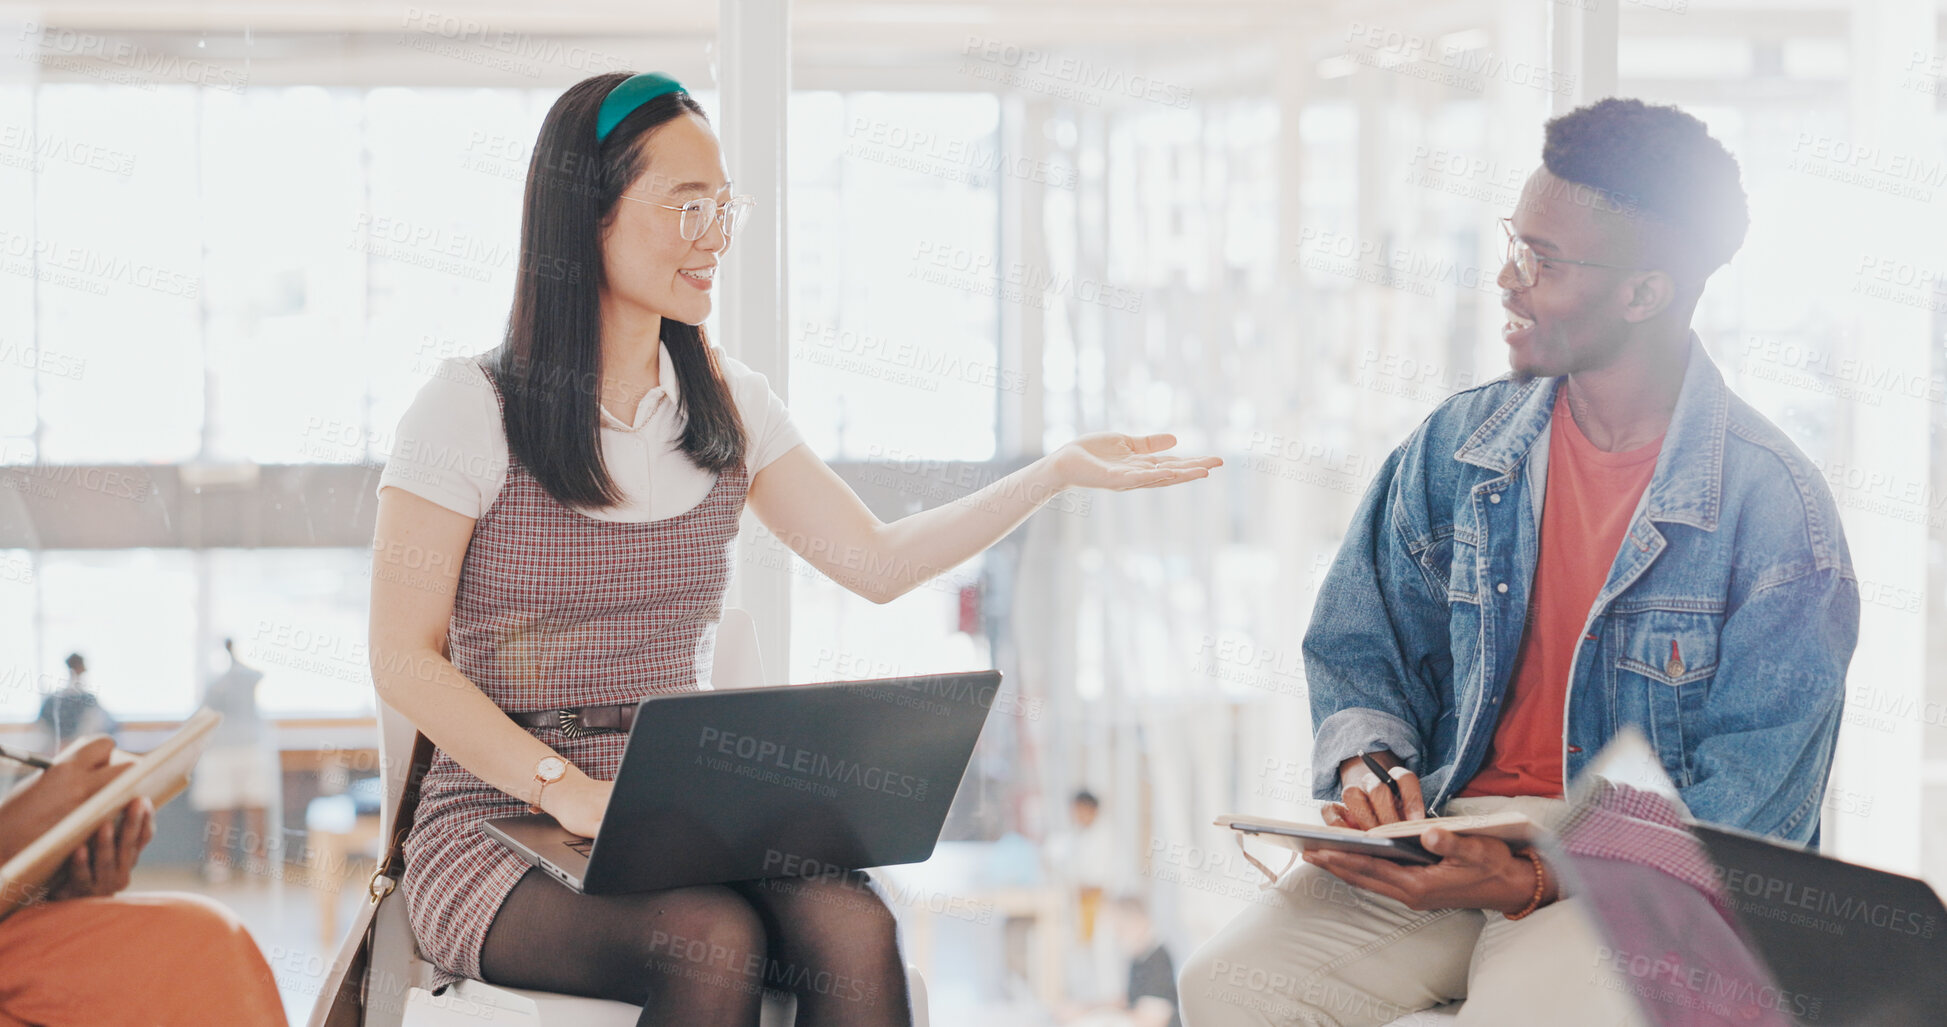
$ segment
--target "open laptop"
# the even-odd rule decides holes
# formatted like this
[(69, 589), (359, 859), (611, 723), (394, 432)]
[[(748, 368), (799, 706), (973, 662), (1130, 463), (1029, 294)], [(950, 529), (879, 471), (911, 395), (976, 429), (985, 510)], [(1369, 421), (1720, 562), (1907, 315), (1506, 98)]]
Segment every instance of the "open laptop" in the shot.
[(574, 836), (545, 813), (499, 818), (486, 822), (484, 831), (530, 863), (584, 894), (613, 894), (771, 877), (818, 876), (843, 870), (924, 861), (931, 856), (945, 818), (999, 689), (999, 672), (984, 672), (650, 696), (640, 703), (597, 839)]
[[(1551, 835), (1542, 845), (1550, 866), (1561, 870), (1606, 943), (1598, 962), (1609, 974), (1606, 984), (1635, 996), (1643, 1022), (1658, 1027), (1779, 1027), (1798, 1025), (1936, 1026), (1947, 1022), (1947, 915), (1939, 896), (1923, 881), (1824, 856), (1798, 846), (1691, 820), (1684, 825), (1693, 842), (1674, 829), (1661, 845), (1664, 858), (1678, 856), (1686, 845), (1699, 845), (1727, 899), (1731, 925), (1688, 883), (1622, 859), (1569, 856)], [(1680, 803), (1680, 795), (1641, 736), (1627, 731), (1611, 742), (1577, 781), (1571, 803), (1587, 802), (1598, 778), (1648, 791)]]
[(1816, 1001), (1816, 1016), (1798, 1016), (1801, 1022), (1900, 1027), (1947, 1024), (1947, 906), (1928, 884), (1916, 879), (1847, 862), (1739, 831), (1694, 822), (1690, 827), (1719, 868), (1729, 901), (1751, 945), (1784, 992)]

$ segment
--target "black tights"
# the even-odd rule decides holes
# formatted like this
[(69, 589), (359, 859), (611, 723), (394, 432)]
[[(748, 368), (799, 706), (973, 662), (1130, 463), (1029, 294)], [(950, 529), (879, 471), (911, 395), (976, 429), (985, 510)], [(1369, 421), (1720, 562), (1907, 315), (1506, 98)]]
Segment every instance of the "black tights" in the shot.
[(637, 1025), (757, 1025), (763, 988), (770, 987), (797, 995), (797, 1027), (845, 1024), (861, 1027), (904, 1027), (911, 1022), (904, 970), (892, 914), (865, 875), (803, 879), (769, 879), (629, 895), (589, 896), (576, 893), (539, 870), (529, 870), (513, 889), (488, 930), (481, 953), (481, 970), (488, 983), (643, 1004)]

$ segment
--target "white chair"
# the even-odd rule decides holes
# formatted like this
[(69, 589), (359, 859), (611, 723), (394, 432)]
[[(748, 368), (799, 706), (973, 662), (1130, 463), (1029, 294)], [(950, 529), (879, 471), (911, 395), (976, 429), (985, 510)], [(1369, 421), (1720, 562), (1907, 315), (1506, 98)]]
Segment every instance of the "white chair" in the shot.
[[(473, 980), (460, 981), (436, 996), (430, 990), (434, 969), (418, 952), (402, 896), (395, 894), (378, 909), (367, 975), (368, 1010), (363, 1027), (471, 1027), (489, 1019), (498, 1027), (632, 1027), (641, 1013), (640, 1007), (626, 1003), (496, 986)], [(712, 686), (719, 689), (766, 684), (753, 620), (742, 610), (725, 610), (718, 629)], [(417, 731), (406, 718), (379, 701), (381, 767), (389, 769), (410, 762)], [(766, 988), (760, 1023), (764, 1027), (788, 1027), (795, 1019), (795, 996)], [(383, 837), (389, 837), (405, 783), (400, 774), (386, 774)], [(908, 984), (916, 1027), (928, 1027), (926, 987), (916, 969), (908, 967)]]

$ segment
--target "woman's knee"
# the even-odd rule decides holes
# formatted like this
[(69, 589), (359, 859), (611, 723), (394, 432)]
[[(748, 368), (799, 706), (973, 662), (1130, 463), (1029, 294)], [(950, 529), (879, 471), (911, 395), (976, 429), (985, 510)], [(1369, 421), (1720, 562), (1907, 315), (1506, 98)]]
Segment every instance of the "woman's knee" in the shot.
[(663, 914), (652, 918), (640, 940), (645, 961), (670, 963), (689, 969), (754, 977), (761, 974), (769, 939), (760, 915), (745, 898), (728, 888), (712, 887), (689, 889), (682, 903), (659, 904)]
[(889, 949), (896, 947), (897, 921), (887, 902), (865, 874), (854, 874), (841, 877), (793, 879), (775, 879), (765, 882), (772, 895), (788, 895), (788, 901), (780, 904), (783, 918), (817, 928), (818, 933), (843, 938), (853, 944), (863, 940), (873, 941)]

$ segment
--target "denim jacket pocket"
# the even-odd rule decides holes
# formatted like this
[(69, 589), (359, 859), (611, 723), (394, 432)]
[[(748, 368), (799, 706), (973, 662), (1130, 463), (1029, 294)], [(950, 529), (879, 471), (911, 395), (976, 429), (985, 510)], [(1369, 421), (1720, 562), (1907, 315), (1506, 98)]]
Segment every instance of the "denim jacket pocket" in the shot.
[(1697, 610), (1644, 609), (1624, 615), (1612, 615), (1611, 635), (1618, 643), (1616, 665), (1617, 708), (1623, 722), (1639, 720), (1658, 752), (1666, 772), (1680, 787), (1689, 785), (1692, 770), (1691, 743), (1702, 739), (1704, 707), (1718, 660), (1718, 641), (1724, 618), (1722, 613)]

